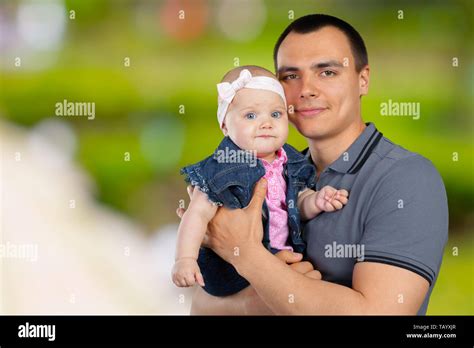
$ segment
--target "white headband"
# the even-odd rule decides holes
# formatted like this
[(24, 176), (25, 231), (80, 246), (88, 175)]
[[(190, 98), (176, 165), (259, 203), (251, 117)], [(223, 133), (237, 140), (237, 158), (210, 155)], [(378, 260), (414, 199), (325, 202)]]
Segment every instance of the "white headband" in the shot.
[(238, 78), (231, 83), (227, 82), (217, 84), (218, 96), (218, 105), (217, 116), (220, 127), (222, 130), (227, 110), (237, 91), (243, 88), (267, 90), (276, 93), (281, 96), (285, 104), (286, 109), (286, 100), (283, 88), (279, 82), (273, 78), (262, 76), (253, 77), (248, 69), (243, 69)]

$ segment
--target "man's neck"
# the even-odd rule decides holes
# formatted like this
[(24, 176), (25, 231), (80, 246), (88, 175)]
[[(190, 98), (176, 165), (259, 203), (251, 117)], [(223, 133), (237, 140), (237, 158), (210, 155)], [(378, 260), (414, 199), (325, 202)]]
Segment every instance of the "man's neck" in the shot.
[(342, 132), (330, 138), (324, 139), (308, 139), (309, 148), (313, 162), (314, 162), (317, 168), (317, 177), (319, 178), (320, 173), (327, 167), (341, 156), (360, 135), (364, 130), (367, 127), (361, 119), (360, 122), (355, 123)]

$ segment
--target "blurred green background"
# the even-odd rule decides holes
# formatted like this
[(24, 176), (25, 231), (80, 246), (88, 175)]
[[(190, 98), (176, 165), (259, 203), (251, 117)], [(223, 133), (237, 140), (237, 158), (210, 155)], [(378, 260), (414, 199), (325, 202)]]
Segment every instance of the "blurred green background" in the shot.
[[(96, 199), (125, 214), (151, 232), (166, 224), (178, 222), (175, 213), (179, 200), (187, 198), (184, 181), (178, 174), (180, 167), (197, 161), (212, 152), (222, 137), (216, 121), (216, 83), (235, 63), (261, 65), (273, 71), (272, 50), (277, 37), (292, 19), (311, 13), (327, 13), (348, 21), (362, 34), (368, 48), (371, 76), (370, 94), (363, 100), (363, 115), (366, 122), (371, 121), (391, 140), (430, 159), (442, 174), (448, 192), (450, 215), (450, 238), (440, 275), (432, 296), (428, 314), (474, 314), (473, 279), (474, 241), (473, 237), (474, 213), (473, 205), (474, 189), (473, 119), (474, 79), (473, 46), (473, 9), (471, 1), (321, 1), (259, 0), (205, 1), (46, 0), (42, 1), (3, 1), (0, 5), (1, 44), (0, 117), (29, 130), (53, 122), (64, 124), (74, 138), (73, 158), (94, 177)], [(417, 120), (407, 117), (385, 117), (380, 115), (380, 103), (389, 101), (421, 102), (421, 117)], [(64, 101), (94, 102), (96, 115), (93, 121), (83, 117), (61, 117), (55, 115), (55, 104)], [(292, 127), (288, 142), (300, 149), (307, 147), (305, 141)], [(458, 247), (458, 255), (453, 255), (453, 247)]]

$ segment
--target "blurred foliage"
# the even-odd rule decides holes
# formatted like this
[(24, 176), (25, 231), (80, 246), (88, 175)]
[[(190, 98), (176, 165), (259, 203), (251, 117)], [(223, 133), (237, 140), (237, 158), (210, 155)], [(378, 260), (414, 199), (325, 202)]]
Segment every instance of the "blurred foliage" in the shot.
[[(189, 1), (88, 1), (66, 0), (65, 11), (75, 10), (75, 20), (66, 19), (67, 29), (59, 49), (50, 53), (54, 62), (42, 70), (14, 69), (2, 66), (1, 77), (3, 87), (0, 97), (0, 115), (30, 128), (44, 119), (54, 117), (54, 104), (63, 100), (96, 102), (96, 118), (92, 121), (80, 118), (60, 118), (74, 128), (79, 140), (77, 158), (96, 179), (99, 199), (139, 219), (150, 227), (175, 220), (173, 203), (186, 196), (178, 174), (179, 167), (197, 161), (210, 153), (222, 137), (215, 120), (216, 104), (215, 83), (232, 67), (236, 57), (242, 64), (258, 64), (273, 70), (272, 51), (276, 38), (289, 22), (289, 11), (294, 11), (295, 18), (308, 13), (322, 12), (336, 15), (349, 21), (360, 31), (368, 46), (371, 68), (371, 91), (362, 104), (365, 121), (372, 121), (391, 140), (430, 159), (440, 171), (446, 183), (450, 204), (451, 224), (464, 226), (473, 219), (471, 199), (474, 192), (472, 130), (473, 69), (472, 56), (472, 15), (468, 2), (435, 2), (431, 3), (359, 1), (357, 8), (347, 1), (266, 1), (266, 19), (262, 30), (252, 39), (241, 42), (228, 39), (216, 24), (218, 1), (197, 1), (207, 12), (206, 25), (200, 34), (190, 39), (183, 39), (165, 27), (163, 13), (181, 8), (195, 10)], [(405, 117), (381, 117), (380, 103), (389, 101), (415, 101), (421, 103), (421, 117), (418, 121)], [(152, 203), (161, 185), (172, 187), (176, 195), (158, 212)], [(292, 130), (288, 141), (302, 150), (306, 145), (304, 139)], [(16, 56), (13, 49), (4, 54), (6, 62)], [(460, 66), (456, 68), (451, 67), (452, 57), (458, 57)], [(13, 11), (22, 5), (22, 1), (12, 1)], [(131, 162), (124, 162), (124, 152), (130, 152)], [(157, 191), (144, 195), (143, 191), (151, 186)], [(34, 53), (24, 59), (24, 65), (36, 57)], [(397, 19), (399, 9), (404, 10), (404, 20)], [(124, 57), (130, 57), (130, 67), (124, 67)], [(452, 161), (453, 152), (459, 153), (459, 162)], [(180, 105), (184, 106), (185, 112), (179, 113)]]
[(466, 231), (467, 235), (456, 236), (450, 239), (445, 250), (443, 261), (439, 275), (431, 296), (427, 314), (430, 315), (473, 315), (474, 311), (474, 279), (472, 275), (474, 274), (474, 264), (473, 260), (474, 250), (474, 239), (471, 231)]

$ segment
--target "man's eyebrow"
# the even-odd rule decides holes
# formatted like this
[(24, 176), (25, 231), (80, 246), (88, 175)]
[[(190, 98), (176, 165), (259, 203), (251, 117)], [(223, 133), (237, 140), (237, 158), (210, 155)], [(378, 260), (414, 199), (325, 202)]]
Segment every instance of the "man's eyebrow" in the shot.
[(318, 69), (330, 67), (343, 67), (343, 64), (338, 61), (334, 60), (327, 60), (329, 61), (324, 61), (316, 63), (313, 63), (311, 66), (312, 69)]
[(279, 75), (286, 72), (293, 72), (301, 70), (297, 67), (287, 66), (283, 66), (278, 69), (277, 74)]
[[(311, 64), (311, 69), (313, 70), (330, 67), (335, 67), (339, 68), (343, 67), (343, 64), (336, 60), (326, 60), (328, 61), (323, 61)], [(300, 68), (292, 66), (282, 66), (277, 71), (278, 75), (288, 72), (295, 72), (300, 71)]]

